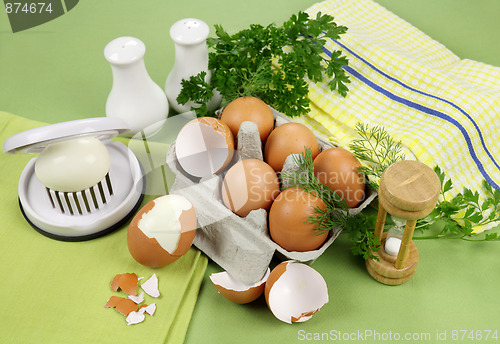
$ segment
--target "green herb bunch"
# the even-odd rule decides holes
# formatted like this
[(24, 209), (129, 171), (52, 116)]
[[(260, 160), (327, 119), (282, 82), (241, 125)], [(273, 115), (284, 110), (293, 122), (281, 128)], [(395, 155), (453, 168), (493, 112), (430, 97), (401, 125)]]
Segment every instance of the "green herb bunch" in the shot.
[[(483, 180), (483, 187), (485, 194), (482, 201), (479, 192), (464, 188), (463, 192), (451, 197), (453, 183), (438, 165), (434, 169), (441, 182), (441, 195), (434, 210), (426, 217), (417, 221), (416, 230), (429, 235), (415, 235), (413, 239), (454, 238), (472, 241), (500, 241), (500, 233), (487, 231), (483, 233), (476, 233), (474, 229), (484, 225), (500, 223), (500, 190), (492, 188), (487, 182)], [(304, 154), (293, 156), (299, 171), (282, 174), (282, 178), (289, 186), (297, 186), (323, 199), (327, 206), (326, 210), (315, 208), (315, 212), (309, 217), (308, 222), (315, 224), (319, 233), (334, 229), (339, 229), (348, 234), (352, 242), (352, 254), (361, 256), (365, 259), (378, 259), (372, 253), (380, 249), (380, 240), (373, 235), (377, 214), (366, 210), (354, 215), (349, 214), (346, 203), (334, 192), (324, 185), (320, 183), (314, 175), (314, 167), (310, 149), (306, 149)], [(372, 127), (359, 123), (355, 126), (359, 138), (352, 141), (349, 147), (354, 155), (364, 163), (359, 172), (371, 178), (367, 185), (376, 190), (381, 176), (385, 169), (393, 163), (404, 159), (401, 142), (395, 141), (383, 127), (376, 126)], [(393, 226), (389, 216), (386, 228)]]
[(202, 72), (182, 82), (182, 88), (177, 100), (180, 104), (185, 104), (190, 100), (199, 105), (193, 108), (199, 117), (210, 115), (207, 104), (216, 92), (221, 92), (223, 106), (241, 96), (256, 96), (277, 110), (291, 117), (307, 113), (309, 108), (309, 101), (307, 97), (309, 90), (307, 78), (314, 82), (328, 80), (328, 86), (332, 91), (337, 90), (340, 95), (345, 96), (348, 91), (349, 78), (342, 67), (348, 64), (347, 58), (338, 50), (332, 52), (331, 58), (324, 58), (323, 48), (328, 37), (337, 40), (348, 30), (345, 26), (337, 25), (331, 15), (318, 13), (314, 19), (304, 12), (298, 12), (279, 27), (274, 24), (266, 26), (255, 24), (232, 35), (227, 32), (219, 25), (215, 25), (215, 38), (208, 38), (207, 45), (214, 50), (209, 53), (209, 68), (211, 72), (211, 80), (207, 82), (207, 74)]
[[(449, 196), (453, 188), (453, 183), (451, 179), (447, 178), (444, 171), (438, 165), (434, 169), (441, 182), (441, 194), (434, 210), (426, 217), (417, 221), (416, 229), (422, 231), (429, 231), (439, 227), (438, 233), (413, 237), (417, 239), (440, 238), (458, 238), (466, 240), (500, 240), (499, 234), (495, 232), (480, 234), (476, 234), (474, 229), (493, 223), (500, 223), (500, 190), (492, 188), (487, 182), (483, 180), (483, 187), (485, 191), (485, 200), (481, 201), (478, 191), (473, 191), (467, 188), (453, 197)], [(369, 178), (368, 185), (374, 189), (378, 189), (379, 179), (387, 167), (396, 162), (405, 159), (400, 141), (395, 141), (385, 129), (378, 126), (370, 127), (358, 122), (355, 127), (359, 138), (352, 141), (349, 146), (354, 155), (365, 164), (358, 170)]]
[(484, 200), (480, 200), (479, 192), (464, 187), (463, 193), (458, 193), (452, 197), (448, 196), (453, 188), (453, 183), (451, 179), (447, 179), (444, 172), (438, 165), (433, 169), (439, 177), (441, 184), (441, 196), (434, 210), (426, 217), (418, 221), (416, 228), (428, 232), (433, 224), (440, 228), (440, 232), (422, 236), (416, 236), (415, 239), (425, 239), (446, 237), (474, 241), (485, 241), (500, 240), (500, 236), (498, 232), (492, 232), (476, 233), (475, 230), (487, 225), (500, 222), (500, 190), (492, 188), (490, 184), (483, 180), (483, 188), (485, 192)]

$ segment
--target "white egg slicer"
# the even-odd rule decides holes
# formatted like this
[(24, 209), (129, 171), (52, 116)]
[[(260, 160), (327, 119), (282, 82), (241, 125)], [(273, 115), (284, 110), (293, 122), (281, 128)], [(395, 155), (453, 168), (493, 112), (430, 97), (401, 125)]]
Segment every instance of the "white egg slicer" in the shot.
[(92, 239), (105, 235), (121, 227), (138, 209), (144, 196), (145, 180), (141, 164), (132, 151), (124, 143), (108, 140), (128, 131), (127, 124), (118, 118), (99, 117), (64, 122), (31, 129), (12, 136), (4, 142), (3, 149), (5, 153), (40, 153), (40, 155), (30, 160), (22, 172), (19, 180), (18, 191), (19, 203), (22, 214), (33, 228), (44, 235), (54, 239), (65, 241), (80, 241)]

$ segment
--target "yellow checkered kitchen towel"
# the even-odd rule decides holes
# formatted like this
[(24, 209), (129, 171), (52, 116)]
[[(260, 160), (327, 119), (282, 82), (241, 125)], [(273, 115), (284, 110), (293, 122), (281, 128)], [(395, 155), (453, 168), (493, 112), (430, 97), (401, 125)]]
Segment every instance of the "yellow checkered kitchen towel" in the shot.
[(431, 167), (439, 165), (454, 182), (456, 193), (466, 187), (480, 191), (483, 178), (496, 188), (500, 186), (500, 68), (469, 60), (460, 59), (445, 47), (381, 6), (371, 0), (329, 0), (314, 5), (306, 11), (313, 16), (318, 12), (333, 15), (337, 24), (348, 26), (348, 31), (339, 41), (329, 40), (324, 49), (326, 56), (333, 50), (341, 50), (349, 58), (349, 65), (345, 67), (351, 81), (347, 97), (343, 98), (328, 89), (327, 83), (310, 83), (311, 112), (301, 120), (326, 137), (332, 137), (341, 146), (346, 146), (356, 137), (355, 124), (360, 121), (371, 126), (382, 126), (397, 140), (401, 140), (408, 154)]

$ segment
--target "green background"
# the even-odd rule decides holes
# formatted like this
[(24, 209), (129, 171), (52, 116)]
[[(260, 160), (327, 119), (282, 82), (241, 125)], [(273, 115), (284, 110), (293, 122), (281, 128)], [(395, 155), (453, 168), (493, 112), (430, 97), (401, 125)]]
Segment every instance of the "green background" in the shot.
[[(389, 287), (375, 282), (367, 273), (362, 260), (351, 255), (348, 238), (343, 235), (312, 266), (323, 275), (329, 287), (330, 302), (308, 322), (291, 326), (276, 320), (267, 308), (263, 299), (249, 305), (235, 305), (219, 296), (207, 276), (220, 268), (210, 262), (186, 337), (186, 343), (270, 343), (275, 342), (292, 343), (301, 342), (299, 334), (336, 331), (347, 333), (360, 331), (430, 333), (432, 342), (436, 342), (436, 332), (446, 332), (448, 342), (475, 342), (470, 340), (452, 341), (452, 330), (500, 330), (498, 291), (500, 266), (499, 243), (475, 243), (446, 239), (419, 241), (420, 262), (415, 277), (403, 286)], [(303, 0), (205, 1), (152, 0), (143, 2), (124, 0), (102, 1), (88, 0), (79, 2), (74, 9), (53, 21), (22, 32), (12, 34), (4, 9), (0, 10), (0, 109), (28, 118), (51, 123), (87, 117), (104, 116), (105, 102), (112, 83), (110, 68), (103, 55), (104, 45), (118, 36), (130, 35), (140, 38), (146, 45), (145, 63), (151, 78), (162, 87), (173, 64), (174, 50), (168, 31), (174, 22), (187, 16), (205, 20), (213, 30), (213, 24), (220, 24), (230, 32), (242, 29), (253, 23), (268, 24), (272, 22), (280, 24), (293, 13), (306, 9), (316, 2)], [(443, 44), (460, 57), (500, 66), (499, 22), (500, 0), (379, 0), (378, 2)], [(0, 331), (4, 330), (5, 322), (0, 320)], [(109, 276), (102, 276), (101, 280), (107, 280)], [(25, 270), (35, 267), (18, 267)], [(374, 342), (357, 340), (352, 342)]]

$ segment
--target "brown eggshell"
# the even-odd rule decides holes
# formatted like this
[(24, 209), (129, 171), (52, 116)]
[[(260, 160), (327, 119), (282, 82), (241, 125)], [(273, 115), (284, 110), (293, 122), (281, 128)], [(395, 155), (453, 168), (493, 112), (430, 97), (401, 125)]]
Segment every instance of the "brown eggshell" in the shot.
[(257, 159), (246, 159), (238, 162), (231, 167), (227, 172), (222, 182), (221, 189), (221, 195), (223, 203), (236, 214), (243, 217), (247, 216), (250, 211), (258, 209), (264, 209), (269, 210), (273, 201), (279, 193), (279, 180), (275, 172), (269, 165), (262, 161)]
[(289, 262), (285, 261), (277, 265), (271, 272), (266, 282), (265, 287), (265, 291), (264, 291), (266, 302), (269, 308), (270, 308), (269, 303), (269, 294), (271, 289), (274, 284), (283, 274), (286, 270), (287, 266)]
[(274, 117), (268, 105), (258, 98), (249, 96), (238, 98), (229, 103), (224, 109), (221, 115), (220, 119), (229, 126), (234, 137), (237, 137), (238, 132), (241, 125), (244, 121), (251, 121), (256, 123), (257, 125), (261, 141), (265, 142), (270, 133), (273, 129), (274, 125)]
[(262, 295), (264, 291), (265, 287), (266, 281), (269, 275), (269, 268), (264, 278), (260, 281), (250, 286), (242, 286), (240, 283), (236, 282), (230, 278), (227, 272), (215, 273), (210, 276), (212, 282), (219, 293), (224, 297), (232, 302), (239, 304), (245, 304), (254, 301)]
[(135, 273), (122, 273), (115, 276), (111, 282), (111, 289), (114, 291), (118, 291), (119, 288), (126, 293), (130, 295), (137, 296), (137, 288), (138, 278)]
[(325, 211), (326, 205), (321, 198), (315, 196), (303, 190), (299, 187), (293, 187), (285, 190), (276, 198), (271, 207), (269, 214), (269, 230), (272, 240), (289, 252), (294, 251), (301, 252), (314, 250), (319, 248), (325, 241), (328, 233), (321, 233), (315, 230), (317, 224), (308, 223), (310, 216), (314, 214), (316, 206)]
[(334, 147), (322, 151), (314, 160), (314, 173), (317, 179), (332, 190), (336, 192), (339, 196), (345, 200), (349, 208), (355, 207), (364, 199), (365, 181), (363, 176), (358, 172), (358, 168), (361, 167), (361, 163), (352, 153), (347, 150), (342, 148)]
[(105, 305), (106, 308), (116, 308), (117, 311), (126, 316), (127, 316), (133, 311), (137, 311), (138, 307), (136, 303), (129, 299), (124, 298), (116, 296), (111, 296), (110, 298)]
[[(171, 254), (162, 247), (155, 238), (151, 238), (143, 233), (138, 224), (142, 217), (155, 207), (155, 199), (145, 205), (133, 218), (129, 226), (127, 236), (127, 242), (129, 251), (134, 259), (141, 264), (153, 268), (165, 266), (175, 261), (187, 252), (191, 246), (196, 233), (197, 221), (196, 213), (194, 207), (187, 210), (182, 211), (179, 220), (181, 229), (181, 233), (176, 250)], [(170, 196), (168, 195), (162, 197)]]
[(318, 155), (319, 151), (319, 147), (318, 142), (313, 132), (303, 124), (292, 122), (280, 125), (273, 130), (267, 139), (264, 150), (264, 160), (277, 172), (281, 170), (286, 159), (290, 154), (303, 154), (306, 148), (310, 148), (313, 160)]

